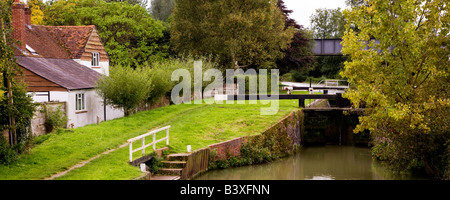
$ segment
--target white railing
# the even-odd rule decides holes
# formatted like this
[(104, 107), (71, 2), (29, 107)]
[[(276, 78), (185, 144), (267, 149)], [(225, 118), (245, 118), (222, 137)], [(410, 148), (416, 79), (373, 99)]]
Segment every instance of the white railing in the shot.
[[(156, 144), (162, 141), (166, 140), (166, 145), (169, 145), (169, 128), (172, 126), (165, 126), (167, 127), (160, 128), (147, 133), (128, 140), (127, 141), (129, 144), (129, 154), (130, 162), (134, 161), (133, 160), (133, 153), (138, 151), (141, 150), (142, 150), (142, 155), (145, 155), (145, 148), (153, 145), (153, 150), (156, 150)], [(166, 137), (156, 140), (156, 133), (161, 131), (165, 130), (166, 130)], [(142, 146), (138, 148), (133, 150), (132, 144), (136, 141), (141, 139), (142, 141)], [(149, 136), (152, 135), (153, 135), (153, 142), (148, 144), (145, 144), (145, 137)]]
[(327, 87), (349, 87), (349, 83), (345, 80), (338, 80), (328, 79), (326, 80), (322, 80), (316, 85), (325, 85)]

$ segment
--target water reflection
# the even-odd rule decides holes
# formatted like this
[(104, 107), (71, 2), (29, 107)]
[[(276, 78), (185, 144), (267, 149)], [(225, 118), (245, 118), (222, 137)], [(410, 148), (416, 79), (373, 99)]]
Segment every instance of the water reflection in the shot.
[(271, 163), (220, 170), (214, 170), (206, 173), (195, 179), (200, 180), (379, 180), (402, 179), (412, 179), (418, 177), (412, 177), (408, 175), (398, 175), (394, 174), (389, 171), (379, 163), (373, 160), (369, 148), (349, 146), (323, 146), (319, 147), (304, 147), (301, 152), (294, 156), (276, 161)]

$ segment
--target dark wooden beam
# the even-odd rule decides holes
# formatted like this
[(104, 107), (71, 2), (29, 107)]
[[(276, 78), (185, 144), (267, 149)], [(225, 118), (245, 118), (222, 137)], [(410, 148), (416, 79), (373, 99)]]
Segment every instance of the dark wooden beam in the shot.
[[(339, 87), (327, 86), (329, 87), (325, 86), (318, 86), (314, 87), (311, 87), (315, 90), (345, 90), (349, 88), (347, 87)], [(310, 87), (292, 87), (294, 91), (295, 90), (309, 90)]]
[(293, 95), (270, 95), (272, 96), (264, 95), (227, 95), (227, 100), (278, 100), (297, 99), (299, 102), (299, 107), (305, 107), (305, 99), (336, 99), (338, 100), (342, 99), (342, 94), (338, 93), (338, 94), (331, 95), (327, 94), (313, 94), (299, 95), (301, 94)]
[(275, 100), (298, 99), (334, 99), (339, 98), (342, 96), (339, 94), (332, 95), (326, 94), (308, 94), (304, 95), (300, 94), (292, 94), (290, 95), (270, 95), (272, 96), (264, 95), (228, 95), (227, 100)]

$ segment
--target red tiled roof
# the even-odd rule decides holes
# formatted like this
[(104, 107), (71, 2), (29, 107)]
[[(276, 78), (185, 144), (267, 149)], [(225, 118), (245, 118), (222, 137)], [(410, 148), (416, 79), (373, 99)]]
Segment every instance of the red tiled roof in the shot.
[[(32, 25), (31, 28), (27, 27), (25, 28), (26, 32), (26, 44), (35, 50), (38, 55), (33, 57), (55, 58), (64, 59), (69, 59), (70, 57), (69, 52), (65, 50), (62, 46), (58, 44), (57, 40), (50, 34), (44, 26), (36, 26)], [(29, 52), (29, 56), (34, 56)]]
[(44, 78), (65, 88), (69, 90), (86, 89), (90, 89), (96, 87), (96, 82), (101, 76), (101, 74), (87, 67), (82, 65), (71, 59), (65, 59), (43, 58), (32, 57), (16, 56), (18, 64), (23, 67)]
[(93, 24), (89, 26), (47, 26), (45, 27), (59, 43), (62, 46), (68, 51), (72, 59), (79, 59), (84, 51), (87, 42), (92, 32), (95, 27)]
[(30, 26), (26, 26), (25, 30), (26, 34), (26, 44), (35, 50), (38, 55), (32, 55), (30, 51), (26, 56), (37, 57), (49, 58), (68, 59), (79, 59), (84, 51), (87, 42), (91, 34), (95, 27), (94, 25), (88, 26), (48, 26), (32, 25)]

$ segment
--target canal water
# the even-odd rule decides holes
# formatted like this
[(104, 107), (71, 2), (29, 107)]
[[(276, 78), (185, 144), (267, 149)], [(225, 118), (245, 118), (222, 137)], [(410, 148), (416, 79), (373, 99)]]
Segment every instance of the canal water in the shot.
[(370, 148), (350, 146), (320, 146), (318, 147), (303, 147), (301, 151), (296, 155), (269, 163), (264, 164), (209, 171), (197, 177), (196, 180), (399, 180), (424, 179), (420, 177), (414, 177), (410, 175), (392, 173), (378, 161), (372, 159)]

